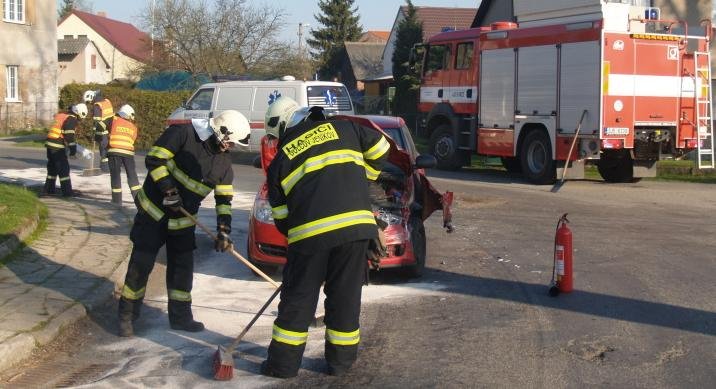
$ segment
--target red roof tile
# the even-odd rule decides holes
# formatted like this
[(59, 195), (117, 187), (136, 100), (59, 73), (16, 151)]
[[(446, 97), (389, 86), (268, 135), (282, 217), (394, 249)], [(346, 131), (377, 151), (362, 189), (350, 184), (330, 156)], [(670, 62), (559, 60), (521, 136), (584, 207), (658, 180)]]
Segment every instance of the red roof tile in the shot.
[[(477, 12), (477, 7), (473, 8), (439, 7), (428, 7), (416, 6), (416, 13), (418, 20), (423, 21), (423, 38), (424, 42), (428, 38), (443, 31), (443, 29), (448, 28), (461, 30), (470, 28)], [(401, 6), (401, 12), (407, 14), (407, 6)]]
[[(151, 39), (149, 35), (137, 29), (134, 25), (105, 17), (81, 11), (75, 9), (71, 12), (79, 18), (121, 52), (130, 57), (141, 62), (146, 62), (150, 57), (150, 43)], [(67, 18), (64, 18), (58, 23), (60, 24)]]
[(390, 31), (382, 31), (371, 30), (364, 32), (359, 40), (361, 42), (387, 42), (390, 35)]

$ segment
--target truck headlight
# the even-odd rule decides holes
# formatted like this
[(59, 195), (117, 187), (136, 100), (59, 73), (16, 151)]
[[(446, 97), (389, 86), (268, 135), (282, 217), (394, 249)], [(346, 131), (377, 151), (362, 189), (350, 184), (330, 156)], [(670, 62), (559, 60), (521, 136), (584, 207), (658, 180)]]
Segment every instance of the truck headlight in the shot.
[(271, 207), (268, 201), (263, 199), (257, 199), (254, 204), (253, 212), (255, 219), (263, 223), (273, 224), (273, 220), (272, 211)]

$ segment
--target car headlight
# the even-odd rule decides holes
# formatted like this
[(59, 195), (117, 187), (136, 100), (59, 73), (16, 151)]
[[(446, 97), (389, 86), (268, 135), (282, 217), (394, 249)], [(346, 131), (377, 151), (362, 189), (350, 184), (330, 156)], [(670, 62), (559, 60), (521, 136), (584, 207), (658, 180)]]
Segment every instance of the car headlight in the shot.
[(398, 225), (403, 223), (403, 219), (402, 215), (395, 213), (390, 210), (383, 208), (379, 208), (377, 214), (377, 218), (382, 221), (389, 225)]
[(273, 224), (273, 219), (271, 206), (270, 206), (269, 202), (263, 199), (257, 199), (254, 204), (253, 212), (255, 219), (263, 223), (268, 223)]

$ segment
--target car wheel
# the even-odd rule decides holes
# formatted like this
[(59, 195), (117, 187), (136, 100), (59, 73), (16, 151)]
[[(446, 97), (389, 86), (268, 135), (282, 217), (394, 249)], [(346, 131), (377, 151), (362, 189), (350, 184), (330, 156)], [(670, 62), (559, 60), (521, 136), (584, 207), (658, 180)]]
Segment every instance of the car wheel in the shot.
[(444, 170), (456, 170), (462, 167), (466, 159), (465, 151), (457, 149), (457, 143), (450, 125), (444, 124), (437, 127), (433, 132), (430, 138), (430, 153), (437, 159), (437, 168)]
[(406, 268), (406, 275), (411, 278), (417, 278), (423, 275), (426, 263), (426, 238), (424, 226), (422, 220), (418, 217), (411, 217), (409, 224), (411, 228), (410, 234), (413, 251), (416, 263), (407, 267)]
[(555, 163), (552, 157), (552, 150), (549, 137), (546, 132), (539, 130), (532, 130), (526, 137), (522, 145), (520, 155), (522, 173), (527, 180), (534, 184), (542, 185), (554, 183), (556, 179), (556, 172)]

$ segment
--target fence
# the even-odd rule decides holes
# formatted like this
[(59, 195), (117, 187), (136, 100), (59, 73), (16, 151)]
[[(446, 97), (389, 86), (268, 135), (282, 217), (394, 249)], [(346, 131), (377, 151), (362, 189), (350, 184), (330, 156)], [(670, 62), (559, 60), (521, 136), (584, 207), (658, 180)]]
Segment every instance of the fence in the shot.
[(58, 110), (58, 101), (50, 102), (32, 102), (10, 103), (6, 102), (0, 105), (0, 135), (8, 135), (21, 130), (25, 130), (49, 125), (54, 115)]

